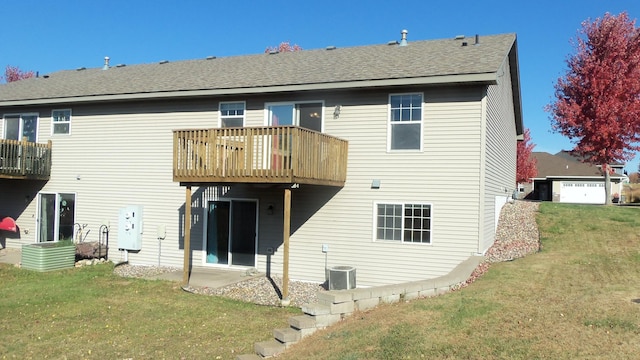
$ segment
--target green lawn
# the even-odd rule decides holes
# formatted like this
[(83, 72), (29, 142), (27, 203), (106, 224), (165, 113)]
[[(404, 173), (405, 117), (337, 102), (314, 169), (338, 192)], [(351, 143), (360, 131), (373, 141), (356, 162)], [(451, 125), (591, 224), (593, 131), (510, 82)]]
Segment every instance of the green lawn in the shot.
[[(546, 203), (541, 205), (539, 217), (543, 248), (541, 252), (515, 261), (492, 265), (488, 272), (469, 287), (443, 296), (384, 306), (368, 312), (357, 314), (326, 330), (320, 331), (290, 348), (278, 359), (585, 359), (636, 359), (640, 351), (640, 208), (611, 206), (575, 206)], [(286, 319), (299, 310), (266, 307), (185, 293), (174, 283), (122, 278), (112, 275), (112, 268), (107, 265), (47, 273), (37, 273), (0, 265), (0, 359), (233, 359), (238, 354), (252, 352), (254, 342), (272, 338), (272, 329), (286, 326)]]
[(272, 329), (286, 326), (288, 317), (300, 313), (297, 309), (272, 308), (217, 298), (186, 293), (175, 283), (122, 278), (113, 274), (113, 266), (105, 265), (45, 273), (40, 273), (19, 269), (0, 263), (0, 359), (234, 359), (237, 354), (253, 352), (254, 342), (272, 338)]
[(584, 206), (543, 203), (538, 216), (543, 246), (542, 252), (511, 262), (494, 264), (484, 276), (467, 288), (443, 296), (384, 306), (352, 317), (331, 328), (308, 337), (288, 350), (281, 359), (595, 359), (631, 359), (640, 357), (640, 208), (611, 206)]

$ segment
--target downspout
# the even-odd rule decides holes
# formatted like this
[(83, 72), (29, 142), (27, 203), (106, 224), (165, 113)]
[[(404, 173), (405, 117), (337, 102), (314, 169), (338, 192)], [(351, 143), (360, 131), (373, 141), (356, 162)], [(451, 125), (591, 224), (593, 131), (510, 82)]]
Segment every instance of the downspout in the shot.
[(486, 115), (487, 109), (487, 88), (485, 87), (482, 94), (481, 107), (480, 132), (480, 148), (479, 189), (478, 216), (478, 237), (476, 254), (481, 254), (484, 252), (481, 246), (484, 236), (485, 205), (486, 201), (485, 197), (486, 193), (486, 160), (487, 132), (487, 119)]

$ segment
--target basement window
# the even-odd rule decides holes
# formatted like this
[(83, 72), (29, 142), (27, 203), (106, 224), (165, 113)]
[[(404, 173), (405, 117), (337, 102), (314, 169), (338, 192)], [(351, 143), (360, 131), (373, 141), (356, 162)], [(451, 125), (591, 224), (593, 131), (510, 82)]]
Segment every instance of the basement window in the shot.
[(374, 205), (375, 211), (375, 240), (397, 241), (404, 243), (416, 243), (431, 244), (431, 239), (432, 225), (431, 221), (432, 217), (432, 205), (421, 203), (377, 203)]

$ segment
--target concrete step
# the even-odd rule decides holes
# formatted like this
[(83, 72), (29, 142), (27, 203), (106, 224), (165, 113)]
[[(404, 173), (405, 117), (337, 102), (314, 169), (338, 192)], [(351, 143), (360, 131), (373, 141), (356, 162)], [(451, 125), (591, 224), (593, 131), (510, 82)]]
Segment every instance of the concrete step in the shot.
[(331, 313), (331, 309), (330, 306), (320, 304), (316, 303), (312, 303), (310, 304), (306, 304), (301, 307), (302, 311), (306, 314), (313, 315), (326, 315)]
[(236, 360), (263, 360), (264, 358), (256, 354), (244, 354), (242, 355), (238, 355), (236, 358)]
[(325, 328), (334, 324), (340, 321), (342, 317), (340, 314), (330, 314), (326, 315), (318, 315), (314, 316), (316, 328), (320, 329)]
[(300, 331), (289, 327), (290, 328), (274, 329), (273, 334), (275, 339), (283, 343), (287, 346), (296, 342), (300, 340), (301, 336)]
[(269, 357), (277, 355), (285, 351), (286, 348), (284, 344), (274, 339), (272, 340), (255, 343), (254, 348), (255, 352), (263, 357)]
[(289, 325), (294, 328), (297, 329), (305, 329), (316, 328), (316, 321), (314, 316), (309, 315), (305, 314), (305, 315), (294, 316), (289, 318)]

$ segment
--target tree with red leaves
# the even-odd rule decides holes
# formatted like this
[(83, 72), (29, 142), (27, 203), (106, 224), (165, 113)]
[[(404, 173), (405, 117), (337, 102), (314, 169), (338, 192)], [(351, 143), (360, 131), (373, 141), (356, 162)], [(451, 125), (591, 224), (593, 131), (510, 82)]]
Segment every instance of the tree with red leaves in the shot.
[(531, 143), (530, 133), (529, 129), (525, 129), (523, 136), (523, 140), (517, 142), (517, 150), (516, 183), (530, 183), (537, 174), (537, 160), (531, 155), (535, 144)]
[(265, 53), (280, 52), (291, 52), (298, 51), (302, 50), (302, 47), (301, 47), (296, 44), (291, 45), (290, 42), (286, 41), (287, 42), (282, 42), (277, 46), (272, 47), (268, 47), (265, 49)]
[(603, 17), (583, 22), (574, 45), (577, 52), (567, 59), (568, 70), (564, 76), (560, 78), (555, 86), (555, 100), (546, 107), (550, 113), (553, 130), (567, 136), (575, 145), (573, 152), (576, 156), (586, 162), (602, 166), (605, 182), (606, 204), (611, 204), (610, 187), (610, 171), (608, 164), (616, 162), (625, 162), (633, 158), (634, 152), (640, 150), (640, 59), (640, 30), (635, 27), (635, 20), (630, 20), (626, 12), (616, 15), (606, 13)]
[(12, 66), (8, 65), (5, 69), (4, 77), (0, 77), (0, 79), (4, 79), (7, 83), (29, 78), (33, 77), (36, 74), (32, 71), (22, 71), (18, 66)]

